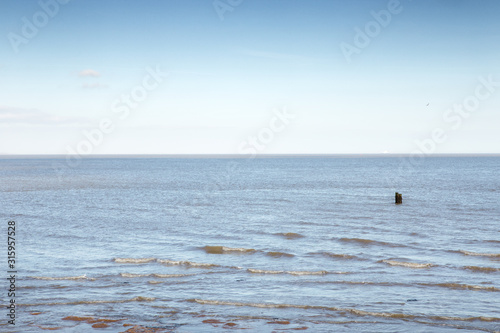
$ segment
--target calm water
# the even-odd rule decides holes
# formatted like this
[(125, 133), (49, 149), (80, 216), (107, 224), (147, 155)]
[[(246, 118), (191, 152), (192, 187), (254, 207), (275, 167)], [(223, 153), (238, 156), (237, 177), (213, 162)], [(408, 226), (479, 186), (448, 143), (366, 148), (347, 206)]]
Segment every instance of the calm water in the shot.
[[(473, 158), (429, 158), (410, 168), (402, 158), (190, 159), (87, 159), (78, 167), (55, 171), (54, 163), (64, 165), (64, 161), (47, 159), (0, 160), (0, 215), (5, 236), (9, 219), (17, 222), (18, 281), (16, 331), (6, 325), (6, 310), (0, 315), (2, 331), (37, 332), (51, 327), (66, 332), (122, 332), (129, 329), (122, 324), (136, 324), (179, 332), (217, 332), (241, 328), (256, 332), (290, 332), (300, 328), (310, 332), (452, 332), (500, 332), (500, 157)], [(108, 328), (94, 329), (92, 321), (62, 320), (68, 316), (116, 319)], [(394, 205), (395, 191), (403, 193), (403, 205)], [(1, 301), (5, 304), (7, 287), (3, 278)], [(6, 274), (6, 246), (4, 241), (2, 271)]]

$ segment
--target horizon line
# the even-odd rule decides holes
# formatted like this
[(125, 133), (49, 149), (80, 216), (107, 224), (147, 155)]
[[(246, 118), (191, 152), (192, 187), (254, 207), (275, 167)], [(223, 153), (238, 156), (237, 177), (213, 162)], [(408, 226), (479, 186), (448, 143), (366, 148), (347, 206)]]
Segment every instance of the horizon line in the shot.
[(500, 157), (500, 153), (436, 153), (432, 154), (398, 153), (349, 153), (317, 154), (300, 153), (296, 154), (257, 154), (253, 156), (245, 154), (91, 154), (87, 155), (67, 154), (0, 154), (0, 159), (60, 159), (73, 158), (84, 159), (129, 158), (210, 158), (248, 159), (261, 158), (383, 158), (406, 157), (496, 157)]

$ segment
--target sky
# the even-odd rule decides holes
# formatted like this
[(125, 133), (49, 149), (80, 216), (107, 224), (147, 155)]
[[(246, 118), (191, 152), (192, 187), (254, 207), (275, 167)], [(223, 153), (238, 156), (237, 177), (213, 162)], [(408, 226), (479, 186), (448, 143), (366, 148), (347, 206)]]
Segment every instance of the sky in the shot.
[(16, 1), (0, 0), (0, 154), (241, 154), (248, 155), (267, 154), (500, 153), (500, 2), (495, 0), (348, 0), (146, 0), (64, 0)]

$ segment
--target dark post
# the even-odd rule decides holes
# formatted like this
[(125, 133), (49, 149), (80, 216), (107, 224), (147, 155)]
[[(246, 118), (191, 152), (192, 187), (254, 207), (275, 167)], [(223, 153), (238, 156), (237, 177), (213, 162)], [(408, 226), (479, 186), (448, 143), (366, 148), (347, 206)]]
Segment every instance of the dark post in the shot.
[(395, 203), (398, 204), (402, 204), (402, 194), (401, 194), (397, 192), (395, 194)]

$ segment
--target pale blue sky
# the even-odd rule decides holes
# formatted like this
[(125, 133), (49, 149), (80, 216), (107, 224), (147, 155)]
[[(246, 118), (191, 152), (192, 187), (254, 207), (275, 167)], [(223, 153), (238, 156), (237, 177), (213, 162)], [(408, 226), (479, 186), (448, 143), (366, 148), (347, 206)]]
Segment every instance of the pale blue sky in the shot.
[[(93, 154), (138, 154), (221, 153), (236, 154), (251, 150), (251, 136), (257, 137), (258, 153), (411, 153), (420, 147), (415, 141), (430, 140), (434, 129), (442, 128), (447, 139), (427, 145), (430, 153), (500, 153), (500, 84), (485, 86), (479, 78), (500, 83), (500, 2), (493, 0), (378, 1), (280, 0), (220, 0), (229, 10), (219, 14), (210, 0), (121, 1), (73, 0), (10, 1), (0, 0), (0, 154), (62, 154), (90, 147)], [(122, 96), (140, 88), (148, 74), (147, 68), (158, 69), (169, 74), (122, 119), (113, 104), (122, 102)], [(357, 28), (372, 35), (367, 46), (358, 44), (358, 51), (347, 60), (341, 45), (356, 46)], [(276, 112), (285, 110), (295, 116), (277, 130), (270, 127)], [(113, 122), (113, 130), (96, 135), (102, 118)], [(469, 112), (458, 113), (449, 108), (469, 102)], [(376, 22), (372, 12), (391, 14), (382, 24)], [(85, 144), (85, 131), (94, 131), (94, 143)], [(475, 96), (478, 90), (483, 93), (480, 100)]]

